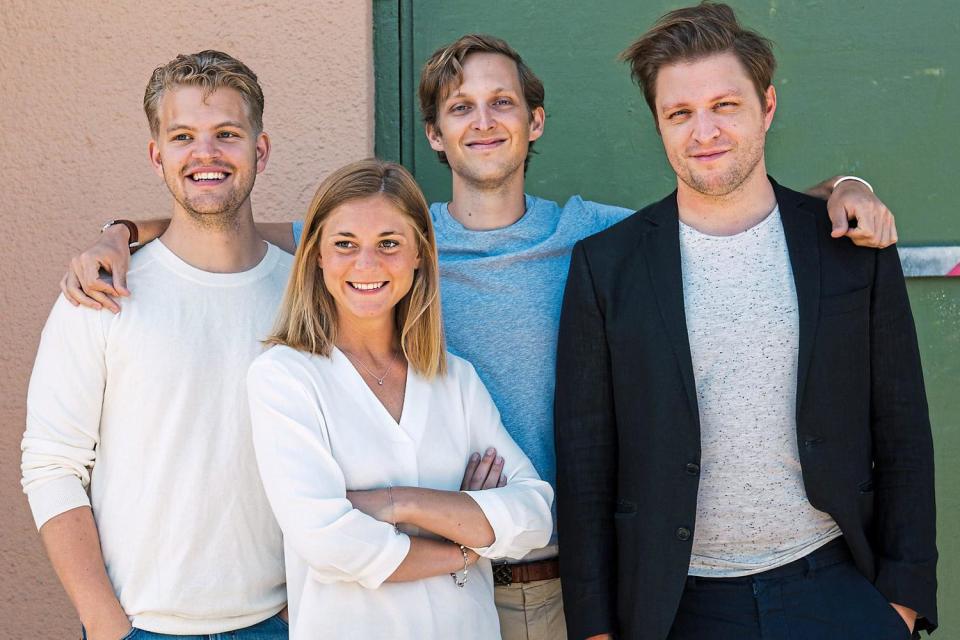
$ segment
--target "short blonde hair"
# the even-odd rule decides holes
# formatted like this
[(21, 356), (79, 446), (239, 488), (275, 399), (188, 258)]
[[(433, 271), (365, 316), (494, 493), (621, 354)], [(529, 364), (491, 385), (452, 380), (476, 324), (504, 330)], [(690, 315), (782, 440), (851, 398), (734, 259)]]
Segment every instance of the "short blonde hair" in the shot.
[(213, 50), (207, 50), (192, 54), (181, 54), (166, 64), (155, 69), (152, 74), (145, 91), (143, 104), (152, 134), (156, 137), (159, 133), (159, 106), (165, 91), (181, 86), (198, 86), (202, 88), (204, 100), (217, 89), (228, 87), (237, 90), (241, 95), (247, 107), (247, 111), (254, 129), (258, 134), (263, 128), (262, 117), (264, 106), (264, 96), (256, 75), (245, 64), (225, 53)]
[(324, 282), (318, 262), (322, 229), (332, 212), (346, 202), (381, 194), (397, 207), (414, 229), (420, 261), (411, 288), (395, 307), (395, 320), (403, 354), (414, 371), (427, 378), (446, 373), (446, 351), (440, 306), (439, 273), (436, 243), (428, 205), (412, 175), (401, 165), (376, 159), (367, 159), (346, 165), (330, 174), (318, 188), (306, 215), (301, 239), (295, 255), (293, 267), (273, 333), (265, 340), (265, 344), (283, 344), (302, 351), (329, 356), (337, 337), (338, 327), (336, 305)]

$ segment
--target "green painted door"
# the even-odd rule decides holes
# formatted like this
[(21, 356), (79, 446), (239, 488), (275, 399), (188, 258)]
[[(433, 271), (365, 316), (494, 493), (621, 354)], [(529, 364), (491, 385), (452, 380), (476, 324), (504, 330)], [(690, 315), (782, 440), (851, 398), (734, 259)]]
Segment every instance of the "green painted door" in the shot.
[[(960, 104), (960, 4), (953, 0), (848, 2), (783, 0), (731, 1), (742, 21), (777, 42), (779, 110), (768, 138), (767, 168), (785, 184), (800, 189), (836, 173), (854, 173), (868, 178), (896, 214), (902, 245), (960, 244), (960, 223), (953, 200), (960, 177), (955, 159), (960, 131), (955, 110)], [(528, 192), (561, 201), (577, 192), (590, 199), (638, 208), (674, 189), (674, 176), (665, 161), (648, 109), (616, 55), (661, 14), (683, 3), (633, 0), (568, 1), (552, 0), (375, 0), (378, 155), (403, 161), (414, 172), (431, 201), (449, 198), (449, 173), (426, 144), (416, 109), (415, 89), (420, 65), (436, 48), (468, 32), (492, 33), (510, 41), (544, 82), (546, 88), (547, 126), (528, 171)], [(908, 282), (923, 356), (936, 447), (941, 632), (936, 637), (960, 639), (960, 379), (960, 279), (932, 278)]]

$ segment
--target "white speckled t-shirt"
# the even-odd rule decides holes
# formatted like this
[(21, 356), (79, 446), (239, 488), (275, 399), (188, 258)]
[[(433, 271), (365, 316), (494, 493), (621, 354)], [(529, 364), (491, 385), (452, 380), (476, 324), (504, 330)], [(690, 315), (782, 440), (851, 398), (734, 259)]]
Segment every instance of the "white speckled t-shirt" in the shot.
[(697, 392), (701, 429), (701, 471), (690, 575), (713, 577), (736, 577), (766, 571), (803, 557), (841, 534), (831, 516), (814, 508), (807, 500), (800, 467), (795, 420), (799, 323), (796, 291), (778, 206), (760, 224), (733, 236), (709, 236), (680, 223), (680, 243), (686, 320)]

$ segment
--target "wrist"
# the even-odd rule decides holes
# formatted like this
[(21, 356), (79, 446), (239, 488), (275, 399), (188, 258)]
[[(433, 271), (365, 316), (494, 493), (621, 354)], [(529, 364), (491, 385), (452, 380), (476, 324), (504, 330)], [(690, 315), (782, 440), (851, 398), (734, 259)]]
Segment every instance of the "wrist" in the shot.
[(410, 489), (406, 487), (389, 487), (389, 500), (390, 498), (393, 519), (394, 523), (406, 523), (410, 524), (415, 522), (415, 502), (412, 497)]
[(131, 249), (140, 246), (138, 228), (134, 222), (128, 220), (118, 219), (107, 221), (101, 228), (101, 233), (114, 240), (120, 241), (126, 246)]

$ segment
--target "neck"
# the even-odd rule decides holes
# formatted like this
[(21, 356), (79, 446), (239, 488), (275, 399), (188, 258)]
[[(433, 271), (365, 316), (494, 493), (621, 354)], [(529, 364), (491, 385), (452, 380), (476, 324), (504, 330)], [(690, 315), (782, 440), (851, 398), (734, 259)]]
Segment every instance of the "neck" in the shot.
[(341, 313), (336, 343), (337, 347), (355, 357), (363, 359), (364, 364), (385, 362), (389, 361), (399, 349), (399, 340), (392, 315), (382, 319), (345, 319)]
[(768, 179), (762, 160), (745, 181), (730, 193), (720, 196), (709, 195), (698, 192), (679, 179), (677, 198), (680, 220), (689, 226), (707, 235), (724, 236), (733, 235), (749, 229), (763, 220), (776, 207), (776, 198), (771, 184)]
[(195, 268), (214, 273), (235, 273), (248, 270), (260, 262), (267, 250), (267, 246), (255, 228), (249, 199), (246, 199), (237, 212), (230, 215), (217, 216), (216, 220), (203, 221), (185, 210), (178, 203), (175, 207), (170, 224), (162, 236), (163, 244), (180, 258)]
[(448, 206), (449, 213), (465, 227), (472, 230), (489, 230), (507, 227), (518, 221), (525, 214), (524, 179), (522, 166), (515, 174), (502, 183), (495, 186), (488, 186), (468, 181), (454, 173), (453, 178), (452, 199)]

